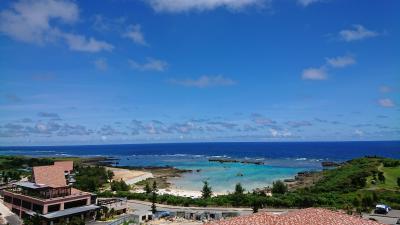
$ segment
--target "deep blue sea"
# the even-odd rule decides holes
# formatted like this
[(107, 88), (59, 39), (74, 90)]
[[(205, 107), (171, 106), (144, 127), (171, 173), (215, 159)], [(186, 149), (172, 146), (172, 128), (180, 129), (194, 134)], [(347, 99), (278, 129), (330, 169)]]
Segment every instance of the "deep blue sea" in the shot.
[(157, 144), (135, 144), (113, 145), (93, 145), (71, 146), (37, 146), (15, 147), (0, 147), (0, 154), (25, 155), (69, 155), (82, 156), (105, 155), (109, 156), (132, 155), (174, 155), (179, 154), (217, 156), (243, 157), (286, 158), (307, 158), (337, 160), (345, 160), (368, 155), (377, 155), (387, 157), (400, 158), (400, 141), (378, 141), (363, 142), (359, 142), (249, 142), (211, 143), (179, 143)]
[[(68, 146), (41, 146), (19, 147), (0, 147), (0, 155), (52, 156), (79, 156), (83, 157), (98, 156), (111, 156), (119, 159), (119, 165), (142, 166), (172, 166), (183, 169), (199, 170), (201, 172), (186, 173), (180, 178), (170, 180), (175, 188), (190, 190), (200, 190), (203, 181), (208, 180), (215, 192), (221, 192), (232, 191), (236, 183), (240, 182), (247, 190), (270, 185), (274, 181), (278, 179), (293, 178), (298, 172), (306, 170), (322, 170), (321, 162), (326, 160), (339, 162), (359, 157), (375, 155), (400, 159), (400, 141), (385, 141), (383, 142), (288, 142), (248, 143), (190, 143), (168, 144), (138, 144), (116, 145)], [(265, 165), (209, 162), (208, 157), (227, 157), (239, 159), (249, 159), (263, 161)]]

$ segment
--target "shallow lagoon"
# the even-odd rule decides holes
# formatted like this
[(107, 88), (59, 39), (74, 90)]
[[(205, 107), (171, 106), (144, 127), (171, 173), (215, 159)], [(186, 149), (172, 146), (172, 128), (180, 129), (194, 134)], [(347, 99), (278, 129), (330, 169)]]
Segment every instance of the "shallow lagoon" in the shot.
[(320, 160), (298, 159), (263, 159), (265, 164), (261, 165), (238, 163), (231, 163), (209, 162), (208, 157), (196, 155), (184, 155), (179, 154), (175, 155), (140, 155), (124, 157), (120, 157), (120, 166), (173, 166), (182, 169), (188, 169), (194, 172), (183, 173), (182, 177), (169, 179), (174, 187), (185, 190), (201, 190), (204, 181), (207, 180), (212, 187), (214, 192), (222, 192), (233, 191), (235, 184), (240, 182), (246, 190), (250, 191), (255, 188), (265, 187), (271, 185), (273, 181), (280, 179), (293, 178), (298, 172), (306, 170), (321, 170)]

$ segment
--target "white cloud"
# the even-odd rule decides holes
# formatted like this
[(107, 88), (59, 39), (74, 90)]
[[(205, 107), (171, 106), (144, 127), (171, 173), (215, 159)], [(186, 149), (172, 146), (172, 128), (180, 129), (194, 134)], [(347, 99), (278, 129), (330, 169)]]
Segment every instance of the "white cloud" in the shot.
[(71, 50), (87, 51), (92, 52), (103, 50), (108, 50), (113, 49), (111, 45), (102, 41), (98, 41), (93, 38), (87, 40), (86, 37), (79, 35), (71, 34), (64, 32), (54, 24), (73, 24), (79, 20), (79, 10), (75, 2), (67, 0), (38, 0), (32, 1), (24, 0), (20, 0), (12, 3), (11, 7), (0, 12), (0, 32), (16, 40), (25, 42), (38, 44), (42, 45), (46, 43), (56, 42), (60, 39), (66, 40)]
[(192, 87), (203, 88), (215, 86), (230, 86), (235, 84), (237, 83), (233, 80), (228, 78), (223, 77), (222, 75), (212, 76), (208, 76), (204, 75), (196, 79), (192, 79), (174, 80), (176, 79), (170, 80), (171, 83), (188, 87)]
[(340, 56), (332, 58), (326, 58), (326, 61), (329, 66), (336, 68), (343, 68), (356, 63), (356, 61), (352, 56), (346, 55), (348, 56)]
[(112, 51), (114, 47), (110, 44), (106, 42), (102, 41), (99, 41), (93, 38), (89, 38), (89, 39), (84, 36), (80, 35), (64, 33), (65, 34), (61, 34), (61, 35), (66, 41), (68, 45), (71, 50), (87, 52), (99, 52), (104, 50), (107, 51)]
[(78, 8), (75, 3), (67, 1), (43, 0), (39, 0), (35, 1), (18, 1), (13, 3), (11, 9), (0, 11), (0, 31), (5, 34), (17, 40), (27, 42), (41, 44), (55, 38), (52, 36), (54, 35), (53, 28), (50, 24), (50, 20), (56, 19), (61, 22), (68, 23), (72, 23), (78, 20)]
[(354, 134), (356, 134), (358, 136), (363, 136), (364, 134), (364, 132), (360, 130), (356, 129), (354, 132)]
[(288, 131), (279, 131), (275, 129), (271, 129), (273, 128), (269, 129), (271, 136), (274, 137), (278, 138), (279, 137), (288, 137), (292, 136), (292, 133)]
[(276, 121), (270, 119), (262, 115), (257, 113), (253, 113), (251, 116), (251, 120), (255, 123), (259, 125), (266, 126), (271, 126), (276, 125)]
[(108, 64), (106, 60), (107, 59), (102, 58), (100, 58), (96, 60), (92, 63), (95, 65), (96, 69), (103, 71), (107, 70), (108, 68)]
[(111, 18), (105, 17), (104, 16), (100, 14), (97, 14), (92, 17), (93, 22), (93, 26), (92, 24), (93, 29), (99, 32), (116, 32), (114, 31), (120, 32), (123, 28), (125, 21), (126, 23), (126, 18), (124, 17)]
[(243, 9), (249, 7), (264, 7), (271, 0), (146, 0), (155, 11), (160, 12), (165, 12), (174, 13), (191, 11), (192, 10), (197, 11), (201, 11), (212, 10), (218, 8), (226, 8), (235, 11)]
[(146, 46), (149, 44), (145, 41), (144, 35), (141, 30), (141, 26), (138, 24), (134, 25), (132, 25), (128, 27), (127, 32), (123, 34), (123, 37), (130, 38), (134, 43)]
[(355, 24), (357, 25), (353, 25), (353, 28), (355, 29), (341, 30), (339, 33), (341, 40), (348, 42), (366, 39), (366, 38), (370, 38), (378, 36), (379, 34), (378, 32), (369, 30), (367, 29), (361, 25)]
[(304, 69), (302, 73), (302, 79), (307, 80), (326, 80), (328, 77), (326, 71), (322, 68), (306, 68), (308, 69)]
[(162, 60), (155, 59), (151, 58), (147, 58), (145, 63), (139, 63), (133, 60), (129, 59), (128, 62), (131, 67), (142, 71), (156, 71), (161, 72), (166, 70), (168, 66), (168, 63)]
[(327, 74), (331, 69), (344, 68), (351, 65), (356, 63), (356, 61), (353, 56), (348, 55), (344, 55), (346, 56), (341, 56), (330, 58), (326, 58), (326, 63), (320, 67), (319, 68), (311, 67), (303, 70), (302, 73), (302, 79), (305, 80), (324, 80), (328, 79), (328, 74)]
[(379, 99), (378, 102), (380, 106), (389, 108), (394, 107), (395, 107), (395, 103), (390, 99), (389, 98), (385, 98), (383, 99)]
[(298, 4), (302, 5), (302, 6), (306, 7), (314, 3), (321, 2), (323, 1), (321, 0), (297, 0)]

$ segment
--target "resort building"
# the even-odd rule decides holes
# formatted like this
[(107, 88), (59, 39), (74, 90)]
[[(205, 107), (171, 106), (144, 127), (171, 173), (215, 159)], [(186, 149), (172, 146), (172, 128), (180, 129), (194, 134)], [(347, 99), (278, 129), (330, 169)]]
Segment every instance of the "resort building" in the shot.
[(317, 208), (307, 208), (284, 213), (279, 215), (268, 212), (263, 212), (245, 216), (241, 216), (229, 219), (217, 221), (207, 224), (210, 225), (259, 225), (272, 224), (279, 225), (277, 224), (286, 225), (319, 225), (323, 224), (330, 225), (377, 225), (382, 224), (377, 222), (350, 215), (340, 212), (332, 211), (327, 209)]
[(79, 217), (85, 220), (95, 220), (96, 212), (100, 207), (96, 205), (97, 201), (96, 196), (90, 193), (78, 190), (72, 187), (69, 181), (73, 170), (73, 161), (66, 161), (64, 162), (57, 162), (49, 166), (41, 166), (33, 167), (31, 181), (21, 181), (13, 184), (11, 188), (3, 190), (4, 204), (13, 212), (21, 218), (25, 218), (33, 216), (37, 214), (42, 218), (44, 224), (56, 224), (60, 221), (68, 221), (73, 217)]

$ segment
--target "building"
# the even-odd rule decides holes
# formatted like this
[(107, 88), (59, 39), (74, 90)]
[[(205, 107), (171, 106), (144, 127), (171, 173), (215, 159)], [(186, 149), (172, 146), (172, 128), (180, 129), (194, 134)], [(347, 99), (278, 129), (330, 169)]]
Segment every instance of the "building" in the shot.
[(30, 181), (14, 183), (10, 188), (3, 190), (4, 200), (4, 204), (13, 212), (22, 218), (34, 216), (36, 213), (43, 219), (43, 224), (47, 224), (51, 225), (56, 224), (61, 220), (68, 221), (73, 217), (80, 217), (85, 220), (95, 220), (96, 212), (100, 207), (96, 205), (97, 201), (96, 196), (90, 193), (73, 188), (68, 181), (73, 170), (73, 161), (66, 161), (64, 162), (56, 162), (54, 165), (33, 167), (32, 173), (32, 177)]
[(250, 215), (245, 216), (241, 216), (229, 219), (211, 222), (207, 225), (258, 225), (273, 224), (298, 225), (302, 224), (306, 225), (322, 225), (320, 224), (329, 225), (378, 225), (382, 223), (364, 219), (359, 217), (348, 215), (344, 213), (320, 208), (307, 208), (284, 213), (279, 215), (266, 212), (258, 213)]
[(122, 214), (127, 213), (128, 207), (127, 202), (127, 198), (98, 198), (97, 201), (98, 203), (96, 204), (100, 206), (102, 211), (106, 211), (109, 212), (112, 210), (115, 215), (119, 215)]

